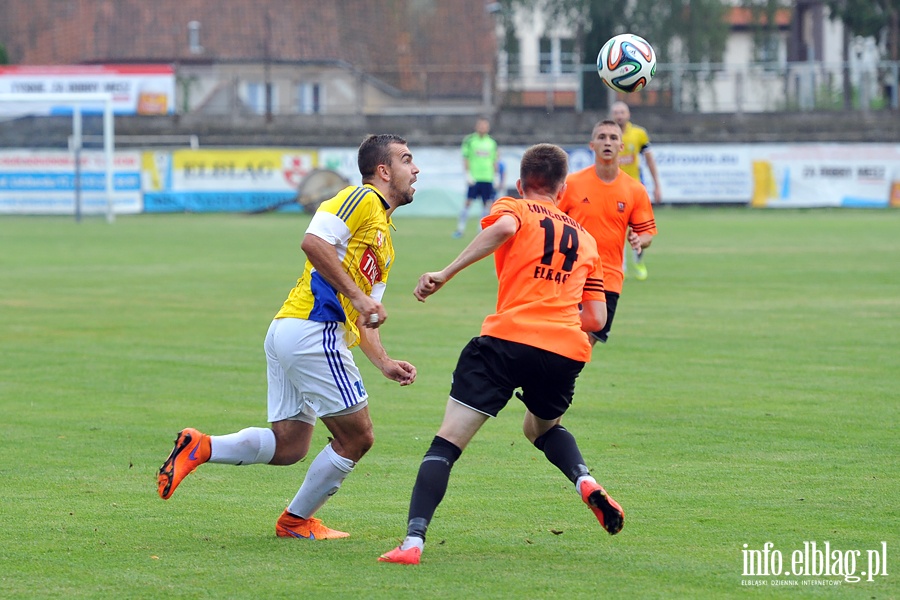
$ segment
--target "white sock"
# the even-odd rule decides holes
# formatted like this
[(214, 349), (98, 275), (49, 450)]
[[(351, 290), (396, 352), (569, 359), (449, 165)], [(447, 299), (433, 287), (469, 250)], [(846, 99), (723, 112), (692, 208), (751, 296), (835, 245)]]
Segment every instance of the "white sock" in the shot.
[(211, 452), (209, 462), (237, 465), (262, 464), (268, 464), (274, 456), (276, 443), (275, 436), (272, 430), (267, 428), (250, 427), (235, 433), (221, 436), (211, 436)]
[(596, 483), (596, 481), (591, 475), (585, 475), (587, 476), (582, 476), (577, 479), (575, 485), (577, 493), (581, 494), (581, 486), (583, 481), (588, 481), (592, 483)]
[(418, 547), (420, 551), (424, 549), (424, 541), (422, 538), (415, 536), (407, 536), (403, 541), (400, 547), (400, 549), (404, 551), (409, 549), (413, 547)]
[(329, 443), (314, 459), (308, 470), (303, 483), (292, 501), (287, 508), (288, 512), (302, 518), (311, 518), (320, 507), (324, 505), (328, 498), (336, 493), (347, 476), (353, 469), (356, 463), (351, 460), (337, 454)]

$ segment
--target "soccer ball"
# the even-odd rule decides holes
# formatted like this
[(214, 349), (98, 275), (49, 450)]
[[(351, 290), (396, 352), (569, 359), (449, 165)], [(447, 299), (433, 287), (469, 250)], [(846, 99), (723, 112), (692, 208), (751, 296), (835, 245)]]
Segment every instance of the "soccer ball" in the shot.
[(597, 56), (597, 67), (600, 78), (607, 86), (619, 92), (628, 93), (636, 92), (647, 86), (655, 75), (657, 61), (655, 51), (647, 41), (637, 35), (626, 33), (615, 36), (605, 43)]

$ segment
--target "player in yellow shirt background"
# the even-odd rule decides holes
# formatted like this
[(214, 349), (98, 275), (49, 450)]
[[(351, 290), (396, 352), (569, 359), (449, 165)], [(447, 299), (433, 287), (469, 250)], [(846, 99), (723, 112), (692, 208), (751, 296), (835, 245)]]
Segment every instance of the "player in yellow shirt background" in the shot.
[[(619, 167), (637, 181), (644, 182), (641, 170), (641, 156), (645, 161), (651, 178), (653, 182), (653, 204), (659, 204), (662, 200), (662, 193), (656, 163), (651, 149), (649, 136), (646, 130), (632, 123), (630, 110), (626, 102), (618, 101), (611, 106), (610, 113), (610, 118), (616, 122), (622, 130), (623, 151), (619, 155)], [(648, 276), (648, 271), (644, 260), (644, 251), (631, 250), (636, 280), (645, 280)], [(626, 247), (623, 263), (623, 273), (627, 273), (628, 268), (627, 261), (628, 252)]]
[(347, 187), (317, 208), (300, 246), (306, 256), (303, 273), (269, 326), (265, 341), (268, 391), (267, 399), (269, 428), (249, 427), (227, 435), (209, 435), (189, 427), (178, 433), (173, 450), (158, 472), (159, 497), (168, 500), (184, 478), (203, 463), (292, 465), (306, 457), (317, 418), (322, 420), (333, 438), (312, 461), (300, 488), (275, 524), (276, 536), (314, 540), (346, 537), (350, 534), (329, 528), (313, 516), (338, 489), (374, 441), (365, 388), (350, 348), (358, 344), (363, 353), (388, 378), (404, 386), (414, 383), (417, 369), (406, 361), (391, 359), (382, 344), (377, 330), (388, 316), (381, 302), (395, 255), (391, 237), (391, 216), (395, 209), (412, 202), (418, 171), (405, 140), (393, 134), (369, 135), (359, 147), (358, 163), (363, 185)]

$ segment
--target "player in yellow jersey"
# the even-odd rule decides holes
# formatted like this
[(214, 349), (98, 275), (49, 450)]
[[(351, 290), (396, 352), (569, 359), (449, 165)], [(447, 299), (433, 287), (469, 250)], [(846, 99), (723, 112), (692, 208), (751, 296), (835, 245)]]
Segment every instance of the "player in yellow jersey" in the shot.
[[(622, 128), (622, 140), (624, 148), (619, 157), (619, 165), (622, 170), (634, 179), (643, 183), (641, 164), (641, 156), (644, 159), (653, 182), (653, 202), (658, 205), (662, 200), (662, 192), (654, 155), (651, 149), (649, 136), (647, 130), (632, 123), (629, 106), (624, 102), (618, 101), (611, 106), (610, 117)], [(645, 280), (648, 276), (648, 271), (644, 260), (644, 252), (632, 249), (631, 253), (636, 279)], [(627, 272), (627, 252), (623, 257), (623, 272)]]
[(357, 155), (363, 186), (349, 186), (321, 205), (308, 226), (301, 248), (307, 256), (304, 271), (269, 327), (265, 342), (267, 363), (269, 428), (250, 427), (228, 435), (210, 436), (190, 427), (178, 433), (174, 448), (157, 475), (160, 497), (168, 499), (186, 475), (205, 462), (239, 465), (258, 464), (291, 465), (307, 456), (316, 419), (321, 419), (334, 438), (309, 465), (303, 484), (275, 525), (277, 536), (316, 540), (345, 537), (350, 534), (328, 528), (313, 516), (337, 489), (374, 442), (365, 389), (350, 348), (358, 344), (365, 355), (388, 378), (404, 386), (414, 383), (417, 369), (410, 363), (390, 358), (381, 342), (378, 329), (388, 316), (381, 301), (394, 259), (390, 228), (393, 210), (412, 201), (418, 172), (405, 139), (394, 135), (370, 135), (362, 142)]
[(625, 514), (590, 474), (573, 435), (559, 423), (572, 402), (576, 378), (590, 358), (591, 348), (587, 333), (603, 327), (606, 317), (602, 266), (595, 241), (582, 225), (556, 208), (566, 188), (567, 156), (561, 148), (547, 143), (530, 147), (522, 157), (517, 188), (523, 199), (501, 198), (482, 221), (483, 229), (455, 260), (442, 270), (422, 275), (414, 293), (421, 302), (441, 289), (459, 271), (493, 253), (498, 277), (497, 311), (484, 320), (480, 336), (472, 339), (459, 355), (442, 424), (421, 462), (409, 507), (407, 535), (400, 546), (381, 556), (379, 561), (404, 564), (419, 564), (427, 528), (447, 488), (452, 466), (482, 425), (504, 408), (518, 387), (523, 391), (515, 395), (526, 405), (523, 433), (574, 485), (576, 491), (611, 535), (621, 531)]

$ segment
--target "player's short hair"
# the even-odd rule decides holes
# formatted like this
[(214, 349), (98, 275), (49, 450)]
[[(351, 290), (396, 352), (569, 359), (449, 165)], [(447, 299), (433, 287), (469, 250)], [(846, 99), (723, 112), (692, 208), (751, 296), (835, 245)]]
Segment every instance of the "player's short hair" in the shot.
[(520, 177), (523, 190), (535, 192), (555, 194), (565, 182), (568, 170), (567, 153), (561, 148), (553, 144), (541, 143), (528, 148), (523, 155), (520, 165)]
[(364, 139), (359, 148), (358, 153), (358, 167), (363, 181), (373, 178), (379, 165), (389, 165), (391, 162), (390, 145), (395, 144), (406, 145), (407, 141), (398, 135), (392, 134), (370, 134)]
[(607, 118), (599, 121), (595, 123), (594, 127), (592, 129), (592, 137), (598, 128), (602, 126), (613, 126), (617, 128), (621, 131), (622, 128), (619, 125), (615, 120)]

